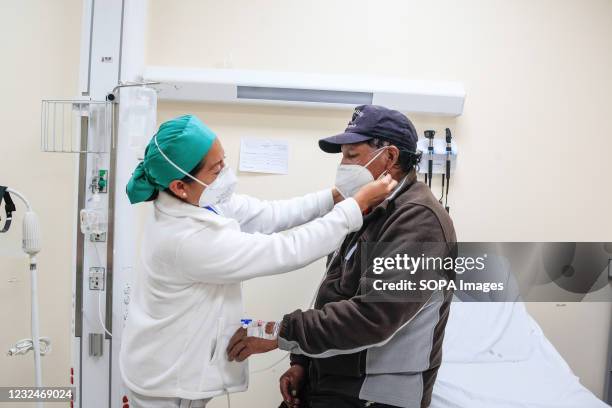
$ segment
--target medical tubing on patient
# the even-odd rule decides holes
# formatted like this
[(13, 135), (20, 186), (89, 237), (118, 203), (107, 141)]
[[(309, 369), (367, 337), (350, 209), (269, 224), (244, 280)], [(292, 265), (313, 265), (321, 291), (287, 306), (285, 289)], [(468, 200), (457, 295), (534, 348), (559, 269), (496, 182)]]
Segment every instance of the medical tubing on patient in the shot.
[[(250, 371), (250, 374), (255, 374), (265, 372), (275, 367), (289, 357), (291, 353), (287, 352), (281, 358), (269, 365), (262, 368)], [(304, 310), (312, 309), (314, 307), (319, 289), (326, 277), (329, 267), (329, 266), (324, 273), (323, 273), (316, 290), (313, 294), (312, 298), (309, 304)], [(278, 334), (280, 330), (281, 321), (274, 321), (274, 339), (278, 338)], [(338, 251), (333, 253), (331, 261), (327, 264), (331, 265), (338, 254)], [(244, 323), (245, 321), (249, 322), (253, 319), (240, 319), (244, 329)]]

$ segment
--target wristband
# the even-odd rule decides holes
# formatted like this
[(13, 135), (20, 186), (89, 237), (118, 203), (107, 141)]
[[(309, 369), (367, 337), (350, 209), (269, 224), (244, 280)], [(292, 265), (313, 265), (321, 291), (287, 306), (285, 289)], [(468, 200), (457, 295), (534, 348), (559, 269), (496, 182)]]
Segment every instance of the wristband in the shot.
[[(261, 338), (269, 340), (273, 340), (277, 339), (280, 328), (280, 321), (268, 322), (261, 320), (245, 319), (241, 319), (241, 324), (243, 328), (247, 330), (247, 336)], [(269, 323), (273, 323), (270, 333), (266, 332), (266, 327)]]

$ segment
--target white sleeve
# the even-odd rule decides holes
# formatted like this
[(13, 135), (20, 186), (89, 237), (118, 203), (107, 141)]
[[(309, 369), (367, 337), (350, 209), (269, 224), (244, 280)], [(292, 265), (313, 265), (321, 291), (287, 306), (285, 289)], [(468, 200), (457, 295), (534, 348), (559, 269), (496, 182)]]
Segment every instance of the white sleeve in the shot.
[(235, 219), (240, 225), (243, 232), (259, 232), (268, 234), (286, 230), (303, 224), (328, 213), (334, 206), (331, 189), (330, 189), (287, 200), (269, 201), (261, 200), (245, 195), (234, 194), (230, 202), (217, 206), (224, 216)]
[(363, 221), (361, 212), (356, 201), (350, 198), (336, 205), (333, 210), (323, 217), (289, 231), (267, 235), (259, 233), (248, 233), (226, 228), (215, 231), (205, 228), (183, 238), (178, 247), (177, 254), (177, 264), (185, 277), (193, 281), (213, 283), (226, 283), (242, 281), (260, 276), (280, 274), (301, 268), (330, 253), (340, 246), (346, 235), (361, 228)]

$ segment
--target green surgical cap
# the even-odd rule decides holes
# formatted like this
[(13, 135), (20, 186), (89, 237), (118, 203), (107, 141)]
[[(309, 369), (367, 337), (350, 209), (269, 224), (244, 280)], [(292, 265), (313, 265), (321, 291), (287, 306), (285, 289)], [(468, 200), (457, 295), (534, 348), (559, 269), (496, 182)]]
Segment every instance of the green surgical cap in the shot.
[[(126, 190), (129, 200), (133, 204), (145, 201), (152, 197), (155, 192), (163, 190), (174, 180), (181, 179), (186, 176), (175, 167), (160, 153), (159, 148), (173, 162), (183, 170), (189, 173), (200, 163), (210, 149), (216, 137), (212, 131), (196, 117), (192, 115), (185, 115), (163, 123), (156, 134), (151, 140), (146, 148), (144, 160), (136, 167), (128, 184)], [(157, 138), (157, 145), (154, 139)]]

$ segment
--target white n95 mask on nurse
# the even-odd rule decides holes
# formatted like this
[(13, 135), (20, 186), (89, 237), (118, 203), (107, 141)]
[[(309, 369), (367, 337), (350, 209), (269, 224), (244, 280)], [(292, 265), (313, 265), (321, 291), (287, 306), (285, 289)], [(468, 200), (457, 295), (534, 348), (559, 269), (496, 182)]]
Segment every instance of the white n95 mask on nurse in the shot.
[[(374, 180), (373, 176), (367, 168), (387, 147), (383, 147), (374, 152), (378, 152), (373, 158), (364, 165), (348, 164), (340, 164), (337, 169), (335, 182), (335, 186), (339, 193), (345, 198), (353, 197), (358, 192), (360, 188)], [(387, 172), (383, 172), (379, 178), (385, 175)]]
[(169, 163), (183, 174), (201, 185), (205, 187), (205, 188), (199, 199), (199, 207), (206, 207), (223, 203), (229, 200), (234, 192), (237, 182), (237, 178), (232, 169), (227, 166), (223, 167), (215, 179), (211, 184), (207, 184), (188, 173), (173, 162), (160, 148), (157, 139), (157, 135), (155, 135), (154, 140), (158, 149), (161, 154)]
[(213, 205), (221, 204), (228, 201), (234, 192), (237, 182), (237, 178), (232, 169), (225, 165), (221, 170), (214, 181), (211, 184), (207, 185), (198, 180), (198, 182), (206, 187), (201, 195), (199, 199), (199, 207), (205, 207)]

